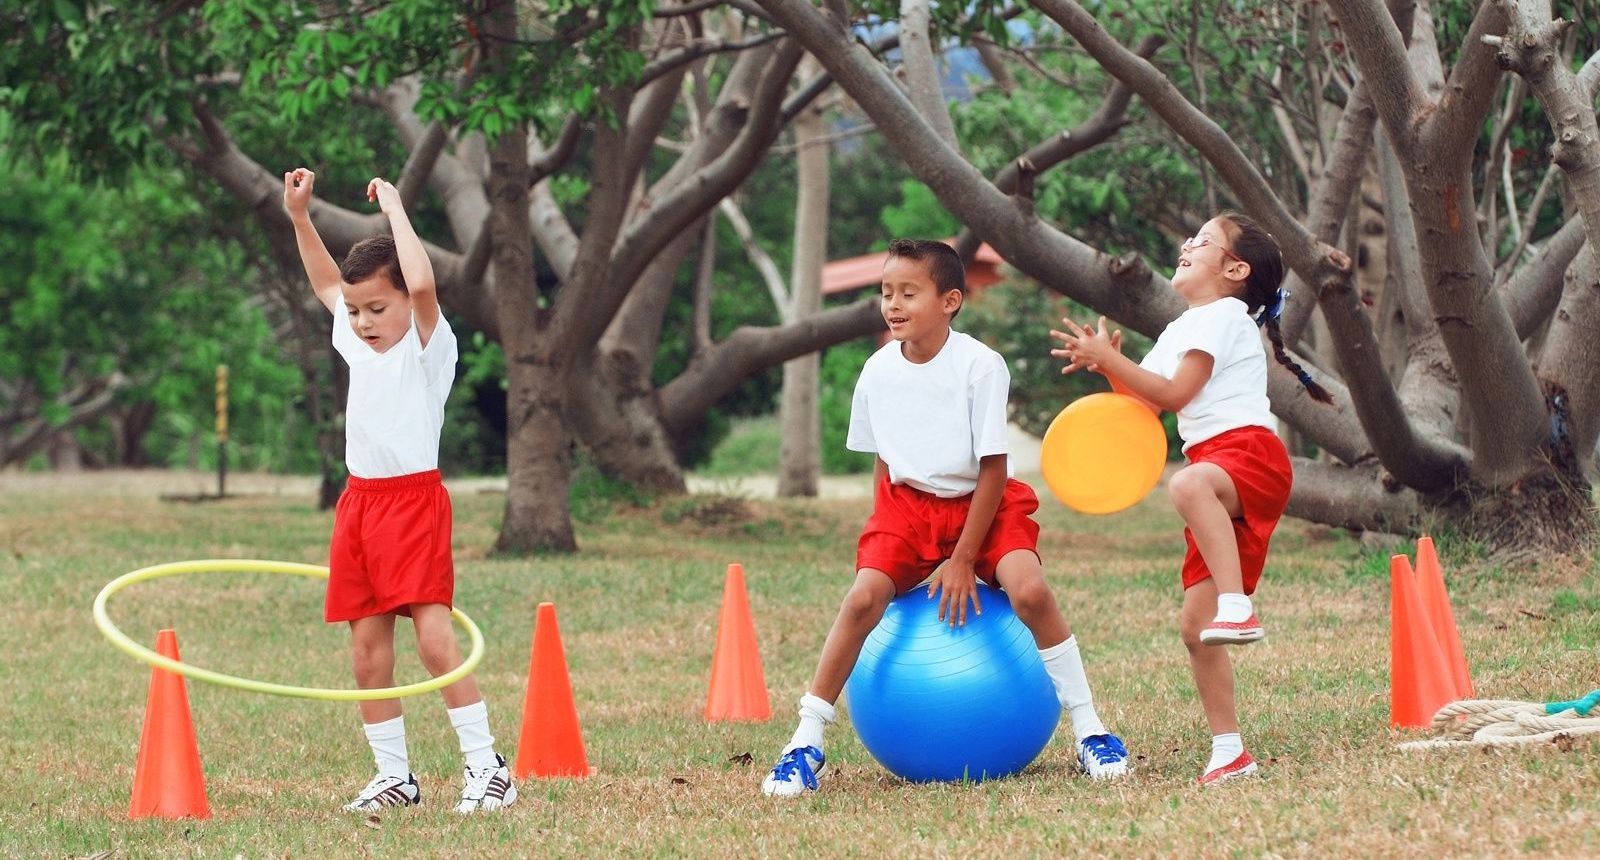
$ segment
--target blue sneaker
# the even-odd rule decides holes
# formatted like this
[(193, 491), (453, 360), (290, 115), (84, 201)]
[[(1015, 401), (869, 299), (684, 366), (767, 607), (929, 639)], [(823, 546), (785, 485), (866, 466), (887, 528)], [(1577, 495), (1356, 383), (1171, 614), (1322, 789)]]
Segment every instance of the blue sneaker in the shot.
[(817, 777), (824, 767), (826, 757), (817, 746), (806, 746), (785, 752), (763, 781), (762, 790), (766, 796), (787, 797), (797, 796), (807, 790), (815, 791), (820, 786)]
[(1090, 736), (1079, 741), (1077, 747), (1079, 764), (1084, 772), (1092, 779), (1107, 779), (1125, 776), (1128, 769), (1128, 753), (1124, 743), (1117, 735), (1107, 733)]

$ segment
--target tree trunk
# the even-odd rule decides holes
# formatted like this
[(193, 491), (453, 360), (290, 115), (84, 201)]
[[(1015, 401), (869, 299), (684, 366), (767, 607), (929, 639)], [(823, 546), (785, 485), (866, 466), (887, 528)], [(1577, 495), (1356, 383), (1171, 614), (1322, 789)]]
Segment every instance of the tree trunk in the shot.
[[(789, 305), (785, 312), (785, 322), (791, 324), (809, 318), (820, 309), (822, 267), (825, 263), (830, 184), (826, 119), (817, 108), (807, 108), (794, 121), (798, 168), (795, 231)], [(820, 478), (819, 352), (812, 352), (784, 364), (780, 414), (781, 434), (778, 495), (785, 497), (816, 497)]]
[[(572, 552), (577, 548), (570, 512), (571, 472), (571, 438), (565, 419), (567, 354), (561, 350), (554, 311), (539, 306), (534, 268), (529, 189), (531, 176), (526, 127), (518, 125), (499, 136), (490, 151), (489, 189), (492, 254), (490, 264), (506, 368), (507, 428), (507, 489), (504, 515), (494, 551), (499, 554), (522, 554), (539, 551)], [(490, 49), (487, 62), (497, 67), (508, 61), (510, 41), (517, 39), (517, 6), (503, 3), (485, 17), (491, 37), (502, 41)]]
[(148, 401), (139, 401), (129, 406), (118, 419), (117, 426), (119, 438), (119, 459), (122, 466), (129, 468), (144, 468), (150, 464), (144, 446), (144, 440), (152, 426), (157, 413), (155, 403)]

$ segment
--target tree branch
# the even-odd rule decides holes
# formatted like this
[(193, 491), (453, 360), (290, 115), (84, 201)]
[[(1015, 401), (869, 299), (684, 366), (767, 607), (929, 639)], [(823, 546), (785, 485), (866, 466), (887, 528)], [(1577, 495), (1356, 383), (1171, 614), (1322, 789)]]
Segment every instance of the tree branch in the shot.
[[(1364, 81), (1357, 83), (1348, 100), (1335, 132), (1330, 156), (1312, 191), (1307, 220), (1308, 229), (1317, 240), (1330, 247), (1337, 241), (1341, 224), (1350, 209), (1352, 198), (1359, 189), (1367, 157), (1371, 149), (1377, 117)], [(1291, 302), (1285, 311), (1282, 333), (1286, 344), (1298, 344), (1316, 302)], [(1296, 273), (1292, 273), (1287, 285), (1291, 293), (1306, 282)]]
[[(574, 155), (581, 136), (582, 126), (576, 114), (569, 114), (565, 118), (554, 143), (549, 149), (542, 149), (530, 159), (530, 189), (562, 168)], [(530, 134), (530, 142), (537, 144), (537, 138)]]
[(1295, 482), (1286, 513), (1299, 518), (1349, 528), (1410, 535), (1420, 533), (1422, 506), (1418, 493), (1407, 489), (1388, 490), (1381, 471), (1372, 463), (1352, 467), (1296, 457), (1293, 461)]
[(1398, 152), (1408, 159), (1416, 146), (1414, 122), (1430, 101), (1410, 63), (1405, 40), (1395, 18), (1381, 0), (1327, 0), (1338, 19), (1346, 42), (1360, 69), (1370, 94)]
[[(1074, 129), (1062, 132), (1032, 147), (1017, 159), (1011, 161), (994, 176), (993, 184), (1001, 193), (1010, 194), (1016, 191), (1020, 162), (1026, 161), (1040, 174), (1079, 154), (1101, 144), (1130, 122), (1125, 115), (1134, 91), (1122, 80), (1114, 78), (1096, 112)], [(953, 246), (964, 260), (970, 261), (983, 240), (970, 226), (964, 225)], [(1136, 50), (1136, 55), (1149, 59), (1164, 42), (1163, 37), (1151, 35), (1144, 38)]]
[(1511, 318), (1519, 339), (1529, 338), (1540, 324), (1552, 315), (1560, 301), (1564, 274), (1585, 244), (1584, 226), (1581, 216), (1574, 216), (1546, 241), (1534, 258), (1520, 268), (1497, 292)]
[(447, 129), (441, 121), (431, 123), (418, 145), (411, 151), (396, 184), (402, 204), (406, 212), (413, 212), (437, 160), (447, 140)]
[(828, 309), (792, 324), (775, 327), (742, 327), (692, 361), (682, 373), (660, 389), (662, 421), (670, 433), (680, 433), (702, 417), (706, 411), (750, 377), (787, 360), (885, 329), (882, 315), (876, 298), (868, 298), (850, 305)]
[(708, 165), (658, 198), (647, 201), (648, 213), (637, 218), (618, 240), (609, 279), (591, 299), (601, 310), (616, 308), (645, 265), (673, 237), (706, 214), (723, 197), (730, 193), (753, 171), (779, 131), (777, 123), (784, 92), (804, 52), (798, 44), (787, 39), (779, 44), (750, 101), (744, 126), (730, 146)]
[(744, 39), (730, 41), (711, 39), (697, 39), (682, 47), (654, 59), (641, 70), (637, 83), (638, 88), (642, 88), (657, 78), (679, 69), (700, 58), (720, 53), (731, 53), (758, 47), (783, 38), (785, 34), (781, 29), (758, 34)]
[(730, 197), (725, 197), (717, 203), (719, 209), (734, 229), (750, 261), (757, 269), (781, 318), (786, 317), (789, 304), (789, 287), (774, 260), (756, 242), (753, 230), (742, 211)]
[(931, 17), (928, 0), (900, 0), (900, 26), (901, 68), (911, 102), (944, 143), (953, 149), (960, 150), (944, 95), (931, 41)]

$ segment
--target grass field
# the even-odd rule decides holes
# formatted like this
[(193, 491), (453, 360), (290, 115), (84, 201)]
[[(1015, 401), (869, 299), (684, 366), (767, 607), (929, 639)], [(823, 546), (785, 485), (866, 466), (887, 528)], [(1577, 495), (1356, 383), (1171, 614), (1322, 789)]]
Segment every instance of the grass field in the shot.
[[(1387, 724), (1387, 554), (1337, 532), (1292, 521), (1281, 527), (1259, 604), (1272, 638), (1236, 654), (1245, 741), (1265, 764), (1261, 778), (1203, 790), (1193, 784), (1209, 741), (1174, 626), (1182, 536), (1162, 494), (1114, 518), (1076, 517), (1048, 500), (1042, 512), (1045, 567), (1083, 644), (1101, 713), (1137, 754), (1131, 777), (1097, 785), (1075, 773), (1069, 744), (1057, 741), (1020, 777), (974, 785), (904, 785), (876, 767), (843, 720), (832, 730), (824, 791), (787, 804), (761, 798), (757, 783), (792, 728), (792, 712), (845, 586), (867, 500), (776, 502), (693, 497), (611, 509), (582, 523), (578, 556), (488, 559), (503, 498), (472, 490), (456, 495), (457, 602), (482, 626), (490, 646), (479, 674), (502, 752), (515, 750), (535, 605), (557, 604), (593, 778), (526, 784), (517, 807), (465, 820), (449, 811), (460, 780), (454, 737), (437, 696), (408, 701), (411, 754), (428, 803), (372, 822), (337, 811), (372, 768), (354, 706), (261, 696), (191, 682), (189, 691), (214, 817), (205, 821), (128, 821), (126, 816), (149, 670), (109, 647), (90, 621), (94, 593), (117, 574), (156, 562), (227, 556), (322, 562), (331, 519), (302, 495), (259, 495), (202, 505), (169, 503), (110, 480), (59, 487), (32, 476), (0, 476), (0, 586), (11, 605), (0, 628), (0, 855), (16, 857), (358, 857), (1133, 856), (1144, 857), (1600, 855), (1600, 746), (1590, 743), (1504, 752), (1399, 753)], [(176, 626), (185, 660), (240, 675), (315, 686), (348, 685), (344, 629), (322, 625), (320, 585), (302, 578), (249, 575), (166, 579), (119, 594), (110, 608), (121, 629), (149, 644), (160, 626)], [(1445, 536), (1440, 543), (1479, 694), (1514, 699), (1574, 698), (1599, 685), (1600, 587), (1592, 567), (1505, 571), (1473, 561), (1467, 548)], [(723, 573), (730, 560), (744, 563), (776, 717), (768, 724), (706, 725), (701, 719)], [(422, 678), (413, 653), (403, 652), (404, 681)]]

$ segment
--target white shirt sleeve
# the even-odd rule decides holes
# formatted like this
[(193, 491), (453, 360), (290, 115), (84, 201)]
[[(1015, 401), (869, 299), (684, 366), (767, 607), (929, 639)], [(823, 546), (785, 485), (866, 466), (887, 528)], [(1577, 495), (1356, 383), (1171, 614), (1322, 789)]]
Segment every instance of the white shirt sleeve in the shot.
[(1235, 333), (1232, 323), (1233, 309), (1230, 302), (1216, 301), (1196, 310), (1200, 312), (1188, 315), (1173, 342), (1173, 362), (1179, 362), (1189, 350), (1197, 350), (1209, 354), (1213, 359), (1214, 369), (1226, 363)]
[(365, 344), (355, 333), (350, 324), (346, 307), (341, 297), (332, 311), (332, 334), (331, 341), (334, 348), (347, 363), (352, 363), (364, 357), (363, 349), (370, 353)]
[(453, 383), (458, 354), (457, 338), (441, 311), (434, 331), (427, 344), (419, 353), (425, 376), (430, 387), (437, 386), (442, 379), (447, 383)]
[(867, 381), (869, 370), (864, 369), (863, 373), (858, 377), (853, 395), (851, 413), (846, 442), (846, 448), (853, 451), (875, 453), (879, 451), (872, 430), (868, 407), (867, 390), (868, 386)]
[(983, 368), (973, 377), (971, 385), (971, 411), (970, 422), (973, 429), (973, 451), (977, 458), (998, 454), (1008, 454), (1007, 402), (1009, 391), (1009, 371), (999, 354), (990, 353)]

